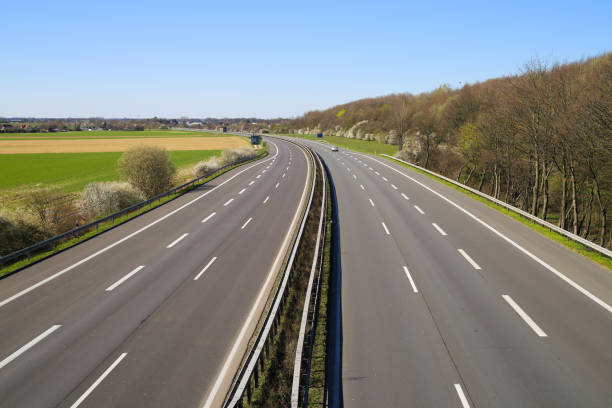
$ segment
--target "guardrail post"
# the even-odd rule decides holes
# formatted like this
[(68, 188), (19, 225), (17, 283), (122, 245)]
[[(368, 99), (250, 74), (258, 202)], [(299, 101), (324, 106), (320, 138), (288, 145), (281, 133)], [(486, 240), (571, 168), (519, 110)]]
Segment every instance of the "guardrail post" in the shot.
[(254, 369), (254, 387), (258, 387), (259, 383), (259, 365), (260, 364), (256, 363)]

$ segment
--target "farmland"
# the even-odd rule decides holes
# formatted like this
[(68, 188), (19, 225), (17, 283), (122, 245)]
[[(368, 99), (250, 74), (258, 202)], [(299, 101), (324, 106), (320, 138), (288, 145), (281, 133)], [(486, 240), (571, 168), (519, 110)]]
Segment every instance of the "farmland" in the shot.
[[(117, 162), (123, 151), (133, 145), (146, 144), (162, 145), (169, 150), (172, 161), (178, 170), (215, 155), (219, 155), (223, 148), (248, 147), (248, 143), (244, 138), (199, 132), (171, 131), (138, 131), (128, 132), (93, 131), (83, 132), (13, 134), (0, 136), (0, 153), (9, 150), (8, 145), (15, 151), (15, 142), (22, 143), (20, 151), (9, 154), (0, 154), (0, 207), (10, 207), (17, 205), (30, 192), (42, 188), (61, 193), (71, 193), (80, 191), (87, 184), (91, 182), (119, 180)], [(41, 146), (46, 148), (54, 153), (40, 152)]]

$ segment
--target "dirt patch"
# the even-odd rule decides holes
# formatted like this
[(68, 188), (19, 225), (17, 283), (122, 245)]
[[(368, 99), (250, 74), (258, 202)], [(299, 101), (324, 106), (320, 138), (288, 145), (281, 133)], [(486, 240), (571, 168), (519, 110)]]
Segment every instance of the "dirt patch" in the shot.
[(246, 140), (238, 137), (228, 136), (230, 137), (209, 137), (197, 138), (193, 137), (177, 138), (144, 138), (122, 139), (99, 139), (51, 140), (0, 140), (0, 154), (52, 153), (112, 152), (120, 152), (128, 150), (131, 146), (144, 145), (150, 145), (161, 146), (173, 151), (184, 150), (221, 150), (242, 147), (249, 147), (250, 145)]

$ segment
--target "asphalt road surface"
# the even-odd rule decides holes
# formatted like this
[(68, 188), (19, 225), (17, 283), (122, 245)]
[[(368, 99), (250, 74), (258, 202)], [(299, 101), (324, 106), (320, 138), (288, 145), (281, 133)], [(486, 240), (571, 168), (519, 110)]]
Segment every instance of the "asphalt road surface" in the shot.
[(611, 407), (612, 400), (612, 273), (495, 210), (425, 176), (385, 159), (344, 151), (332, 152), (328, 145), (299, 140), (319, 152), (329, 167), (337, 193), (340, 227), (341, 271), (341, 395), (345, 407)]
[(247, 321), (253, 309), (278, 265), (275, 261), (286, 248), (298, 209), (307, 192), (308, 165), (305, 154), (293, 144), (276, 139), (267, 158), (232, 170), (208, 184), (115, 229), (0, 281), (0, 407), (198, 407), (208, 402), (217, 407), (224, 396), (243, 351), (240, 347), (249, 337)]

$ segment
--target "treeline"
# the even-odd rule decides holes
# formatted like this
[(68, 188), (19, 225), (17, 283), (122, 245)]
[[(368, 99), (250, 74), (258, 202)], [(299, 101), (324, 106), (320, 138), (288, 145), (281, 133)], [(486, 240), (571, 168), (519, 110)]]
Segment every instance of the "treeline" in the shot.
[(177, 119), (167, 119), (154, 117), (146, 119), (128, 119), (82, 118), (51, 118), (47, 119), (23, 118), (0, 118), (0, 133), (26, 133), (101, 130), (143, 131), (147, 129), (170, 129), (174, 128), (215, 129), (226, 127), (231, 131), (268, 131), (273, 125), (282, 121), (281, 119), (267, 120), (262, 120), (254, 118), (222, 118), (192, 119), (184, 117)]
[(609, 210), (612, 200), (612, 52), (586, 61), (548, 66), (538, 61), (529, 62), (519, 75), (498, 78), (453, 90), (446, 86), (421, 95), (399, 94), (357, 101), (324, 111), (310, 112), (295, 120), (284, 124), (290, 131), (304, 133), (322, 132), (328, 134), (372, 140), (401, 145), (401, 157), (465, 183), (604, 246), (611, 247), (612, 237)]

